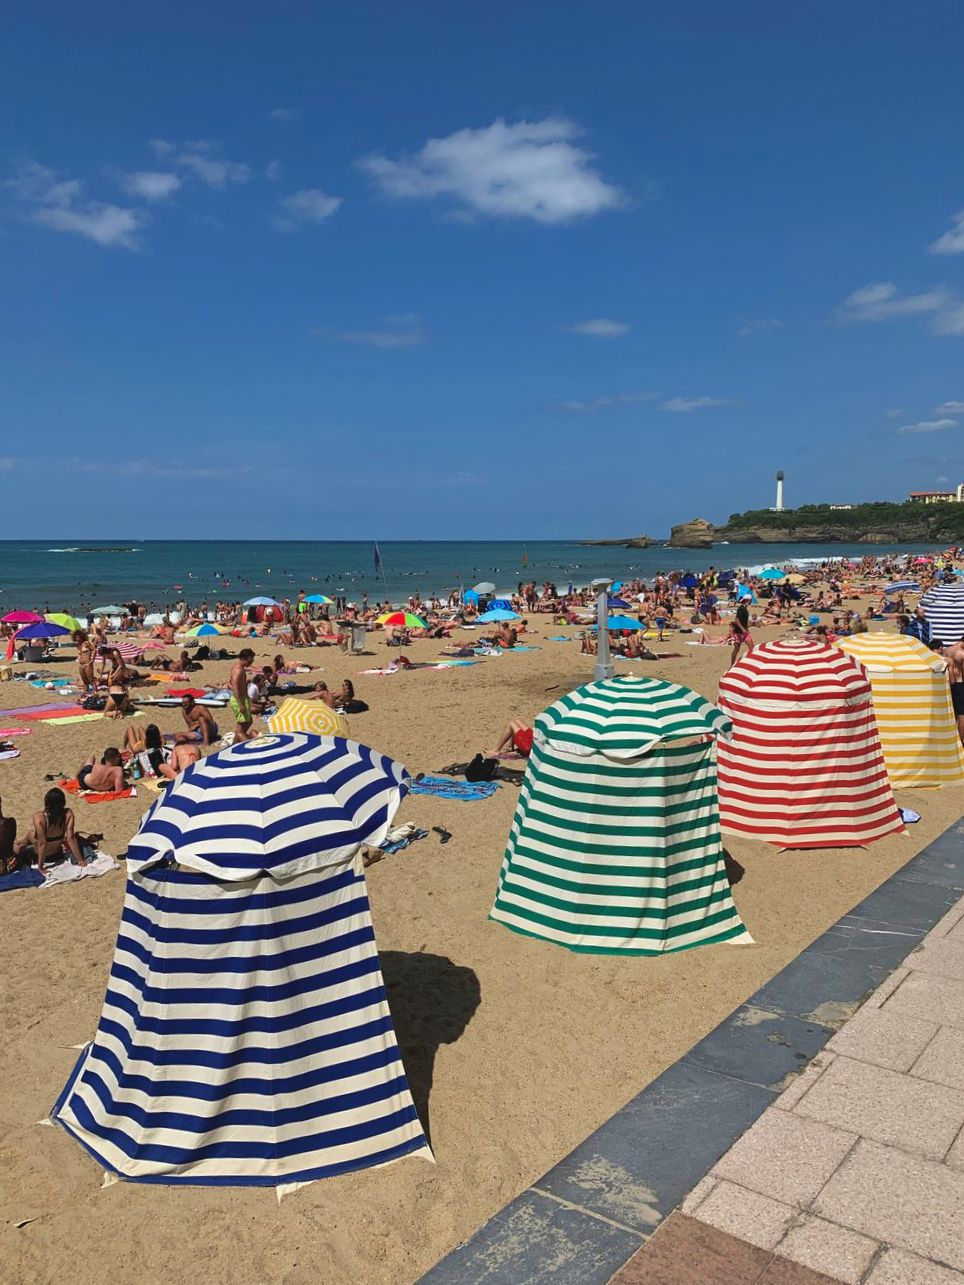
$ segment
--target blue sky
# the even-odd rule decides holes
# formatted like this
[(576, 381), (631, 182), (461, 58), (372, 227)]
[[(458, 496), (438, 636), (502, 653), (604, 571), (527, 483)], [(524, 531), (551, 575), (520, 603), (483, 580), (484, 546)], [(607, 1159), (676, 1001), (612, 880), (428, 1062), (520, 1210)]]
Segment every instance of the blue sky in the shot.
[(785, 469), (788, 503), (889, 498), (964, 481), (964, 76), (964, 12), (959, 3), (744, 3), (332, 3), (75, 6), (57, 1), (6, 15), (1, 100), (0, 502), (8, 534), (55, 536), (371, 538), (543, 538), (667, 532), (672, 522), (771, 504), (774, 470)]

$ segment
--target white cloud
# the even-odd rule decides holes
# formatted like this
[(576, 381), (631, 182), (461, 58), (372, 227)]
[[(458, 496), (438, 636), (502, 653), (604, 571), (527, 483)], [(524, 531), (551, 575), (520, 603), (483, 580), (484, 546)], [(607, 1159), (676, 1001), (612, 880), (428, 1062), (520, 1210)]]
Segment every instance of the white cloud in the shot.
[(939, 416), (948, 415), (964, 414), (964, 400), (950, 400), (946, 401), (936, 408), (934, 413)]
[(460, 130), (442, 138), (429, 139), (416, 153), (396, 159), (374, 154), (357, 162), (388, 195), (399, 199), (448, 199), (461, 216), (481, 215), (506, 218), (528, 218), (546, 224), (560, 224), (624, 205), (624, 195), (593, 168), (593, 155), (573, 142), (583, 132), (568, 119), (551, 117), (541, 121), (523, 121), (508, 125), (502, 118), (485, 128)]
[(558, 403), (558, 408), (574, 414), (589, 413), (599, 410), (656, 400), (657, 394), (650, 393), (622, 393), (613, 395), (601, 396), (586, 400), (568, 400)]
[(78, 459), (72, 460), (72, 466), (84, 472), (111, 473), (126, 476), (170, 478), (187, 478), (207, 480), (222, 480), (240, 477), (252, 473), (254, 467), (250, 464), (205, 466), (175, 461), (168, 463), (160, 463), (155, 459), (134, 458), (104, 460)]
[(949, 477), (945, 475), (939, 475), (936, 479), (937, 482), (942, 483), (946, 483), (950, 481)]
[(160, 201), (169, 198), (182, 186), (182, 180), (178, 175), (170, 172), (154, 171), (137, 171), (124, 175), (122, 179), (123, 186), (130, 194), (152, 201)]
[(845, 323), (875, 323), (916, 316), (926, 321), (932, 333), (943, 335), (964, 335), (964, 300), (957, 294), (942, 286), (912, 295), (902, 294), (892, 282), (879, 282), (869, 284), (852, 293), (836, 309), (836, 320)]
[(271, 110), (269, 114), (270, 119), (280, 122), (293, 122), (299, 118), (300, 113), (297, 109), (278, 107)]
[(676, 413), (688, 413), (698, 410), (732, 404), (732, 399), (707, 396), (697, 397), (674, 397), (662, 402), (660, 406), (660, 410)]
[(279, 180), (282, 174), (283, 170), (282, 164), (280, 160), (274, 159), (269, 162), (265, 168), (265, 177), (270, 181), (275, 181)]
[(247, 183), (252, 176), (252, 168), (247, 164), (224, 159), (217, 155), (218, 146), (209, 140), (198, 140), (178, 144), (164, 139), (154, 138), (149, 141), (149, 146), (155, 155), (214, 189), (222, 189), (230, 185)]
[(785, 323), (779, 319), (771, 319), (761, 318), (759, 319), (751, 319), (739, 328), (736, 333), (742, 337), (758, 334), (770, 333), (782, 327)]
[(382, 318), (378, 328), (341, 331), (331, 327), (321, 327), (310, 331), (314, 338), (333, 339), (348, 343), (384, 349), (393, 349), (420, 346), (425, 342), (426, 336), (418, 314), (399, 314)]
[(913, 295), (902, 295), (893, 282), (880, 282), (869, 284), (855, 291), (842, 302), (837, 311), (837, 316), (840, 321), (858, 323), (887, 321), (895, 318), (936, 314), (952, 301), (947, 291), (941, 287)]
[(337, 211), (342, 203), (342, 198), (330, 196), (319, 189), (304, 189), (281, 199), (279, 203), (282, 211), (275, 219), (276, 226), (282, 231), (291, 232), (306, 224), (320, 224)]
[(613, 338), (622, 336), (631, 329), (628, 324), (605, 318), (595, 318), (571, 325), (568, 329), (573, 333), (600, 338)]
[(15, 466), (17, 461), (15, 457), (0, 457), (0, 472), (4, 472), (12, 470)]
[(100, 201), (87, 196), (82, 180), (65, 179), (55, 171), (29, 160), (20, 169), (16, 177), (4, 184), (21, 216), (27, 220), (55, 231), (74, 233), (104, 246), (116, 245), (133, 250), (139, 249), (137, 234), (147, 222), (147, 215), (138, 210)]
[(886, 411), (886, 417), (890, 419), (897, 418), (904, 414), (903, 408), (894, 408)]
[(929, 433), (944, 431), (957, 427), (957, 420), (945, 417), (933, 420), (925, 420), (903, 425), (897, 429), (898, 434), (905, 435)]
[(195, 144), (194, 149), (180, 152), (175, 159), (175, 163), (192, 174), (207, 186), (216, 189), (222, 189), (229, 185), (246, 183), (252, 175), (251, 167), (243, 163), (226, 160), (209, 155)]
[(946, 232), (928, 247), (931, 253), (940, 254), (951, 254), (964, 253), (964, 211), (960, 211), (953, 215), (953, 225), (950, 231)]

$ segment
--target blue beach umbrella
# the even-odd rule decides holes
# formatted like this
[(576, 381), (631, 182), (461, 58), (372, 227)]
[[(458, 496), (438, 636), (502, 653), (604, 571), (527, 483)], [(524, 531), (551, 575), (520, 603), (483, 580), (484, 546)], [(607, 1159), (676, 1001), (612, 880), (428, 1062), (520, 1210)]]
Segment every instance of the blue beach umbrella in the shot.
[[(616, 616), (609, 616), (607, 622), (607, 629), (610, 631), (638, 631), (644, 628), (640, 621), (626, 616), (614, 615)], [(598, 628), (594, 624), (593, 629)]]
[(147, 813), (128, 851), (127, 891), (100, 1023), (51, 1114), (106, 1170), (130, 1181), (172, 1184), (279, 1186), (363, 1169), (415, 1153), (430, 1154), (400, 1059), (371, 920), (360, 848), (384, 843), (409, 776), (401, 765), (363, 745), (338, 737), (284, 734), (239, 743), (183, 771)]
[(68, 635), (70, 631), (65, 627), (46, 621), (42, 621), (26, 625), (16, 633), (16, 640), (36, 640)]
[(508, 599), (502, 598), (489, 600), (488, 606), (488, 610), (496, 610), (513, 611), (512, 603)]
[(781, 580), (785, 578), (786, 573), (776, 568), (771, 567), (763, 570), (759, 575), (759, 579), (768, 580)]
[(477, 618), (479, 622), (486, 623), (498, 623), (520, 619), (519, 614), (513, 611), (499, 608), (488, 610)]
[(607, 605), (609, 610), (617, 609), (622, 610), (630, 609), (630, 604), (618, 597), (609, 597)]
[(282, 604), (271, 598), (263, 596), (259, 596), (245, 601), (242, 605), (247, 606), (279, 606)]
[(884, 594), (896, 593), (904, 591), (918, 591), (920, 587), (919, 582), (908, 580), (894, 582), (884, 587)]
[(316, 594), (306, 595), (303, 601), (310, 604), (321, 605), (334, 605), (334, 600), (323, 594)]

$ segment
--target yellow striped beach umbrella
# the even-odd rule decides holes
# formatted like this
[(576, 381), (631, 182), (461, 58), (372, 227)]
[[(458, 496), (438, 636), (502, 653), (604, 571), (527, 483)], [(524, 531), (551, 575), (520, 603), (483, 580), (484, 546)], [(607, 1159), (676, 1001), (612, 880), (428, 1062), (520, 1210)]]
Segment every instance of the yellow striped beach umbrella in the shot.
[(349, 730), (347, 722), (343, 715), (333, 710), (322, 701), (306, 700), (295, 697), (288, 697), (283, 700), (276, 713), (267, 719), (270, 730), (274, 733), (293, 732), (304, 732), (324, 736), (334, 736), (349, 737)]
[(864, 667), (871, 684), (875, 714), (887, 770), (893, 788), (933, 787), (964, 782), (964, 756), (952, 707), (946, 662), (916, 639), (905, 635), (875, 632), (839, 639), (837, 644)]

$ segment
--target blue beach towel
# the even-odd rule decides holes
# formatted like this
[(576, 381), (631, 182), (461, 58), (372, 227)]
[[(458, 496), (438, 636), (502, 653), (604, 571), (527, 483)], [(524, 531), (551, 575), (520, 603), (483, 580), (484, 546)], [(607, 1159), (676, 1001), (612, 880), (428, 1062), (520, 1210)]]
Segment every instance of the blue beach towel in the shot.
[(409, 787), (409, 793), (431, 795), (458, 801), (473, 801), (488, 798), (499, 788), (499, 783), (490, 781), (477, 782), (459, 781), (443, 776), (433, 776), (425, 775), (413, 781)]
[(43, 876), (35, 868), (25, 868), (0, 876), (0, 893), (9, 891), (42, 886), (45, 881)]

